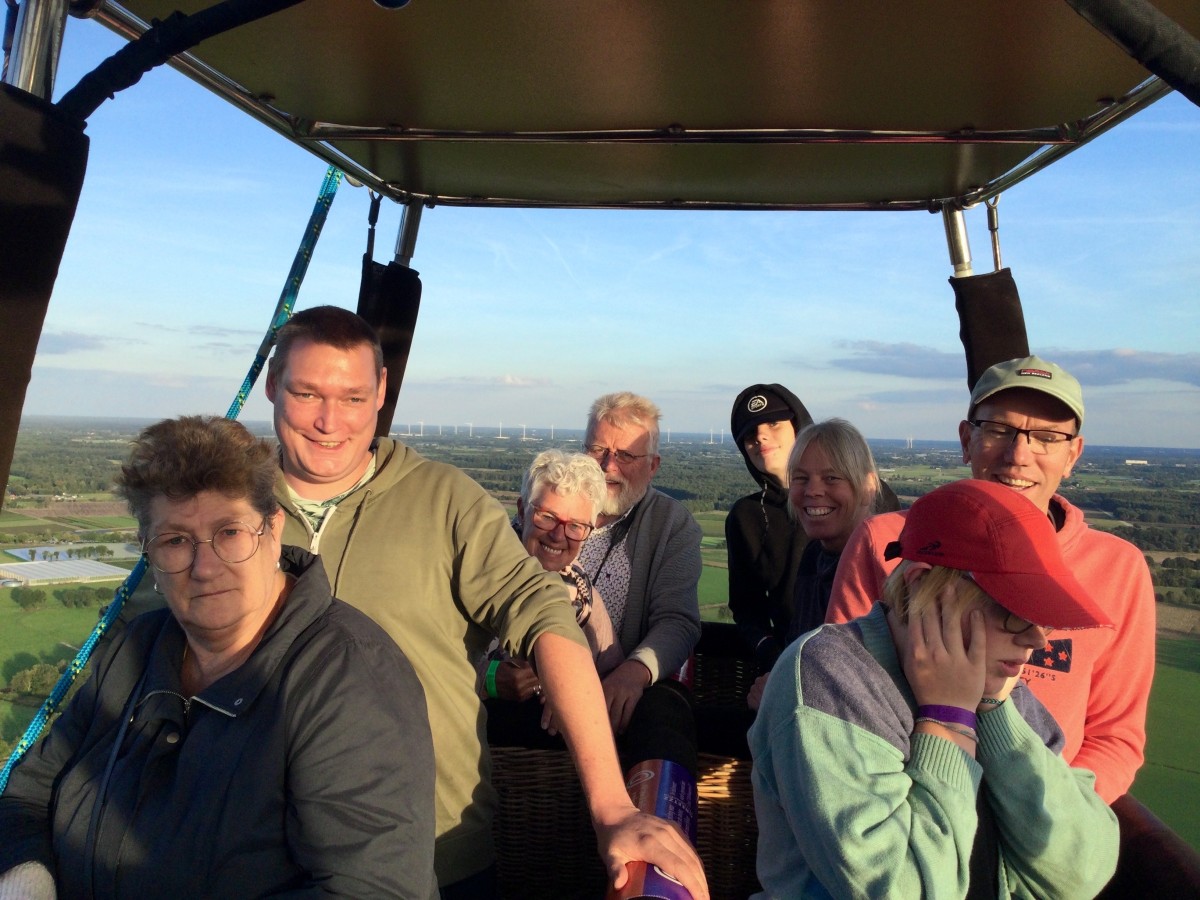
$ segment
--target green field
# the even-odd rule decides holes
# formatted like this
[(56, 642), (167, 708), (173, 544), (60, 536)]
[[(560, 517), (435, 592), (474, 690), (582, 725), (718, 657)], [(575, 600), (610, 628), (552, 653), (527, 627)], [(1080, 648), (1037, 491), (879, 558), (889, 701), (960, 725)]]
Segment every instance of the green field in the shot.
[(52, 522), (74, 528), (98, 530), (112, 530), (135, 529), (137, 525), (137, 520), (130, 516), (53, 516)]
[[(89, 635), (98, 618), (98, 608), (67, 609), (50, 595), (44, 608), (28, 612), (21, 609), (11, 601), (11, 589), (1, 589), (0, 594), (0, 684), (6, 686), (15, 673), (40, 662), (55, 664), (73, 657), (78, 647)], [(0, 739), (11, 744), (19, 737), (35, 713), (35, 709), (0, 700)], [(111, 582), (106, 585), (115, 588), (120, 582)]]
[(701, 527), (704, 538), (718, 538), (723, 541), (725, 536), (724, 525), (727, 513), (723, 511), (694, 512), (694, 518)]
[(696, 512), (694, 517), (702, 529), (701, 553), (703, 566), (698, 592), (702, 620), (711, 621), (728, 621), (728, 612), (724, 609), (728, 603), (727, 557), (724, 528), (726, 513), (722, 511)]
[[(67, 609), (52, 596), (52, 588), (46, 588), (49, 596), (45, 607), (31, 611), (21, 610), (11, 599), (11, 589), (0, 589), (0, 676), (6, 685), (14, 672), (39, 662), (55, 663), (73, 656), (75, 650), (86, 638), (98, 617), (98, 608)], [(87, 586), (116, 588), (120, 581), (94, 583)]]
[(1160, 638), (1157, 643), (1157, 667), (1149, 707), (1147, 760), (1137, 778), (1132, 792), (1193, 847), (1200, 850), (1200, 748), (1200, 708), (1195, 701), (1200, 695), (1200, 640), (1184, 638)]
[(10, 745), (15, 743), (23, 733), (36, 712), (35, 708), (15, 705), (5, 700), (0, 700), (0, 740)]
[(15, 532), (37, 528), (44, 528), (54, 524), (51, 520), (5, 511), (0, 513), (0, 527), (9, 532)]
[(701, 608), (702, 619), (716, 621), (720, 618), (716, 610), (726, 607), (728, 600), (728, 582), (726, 569), (708, 565), (704, 565), (698, 590), (699, 604)]

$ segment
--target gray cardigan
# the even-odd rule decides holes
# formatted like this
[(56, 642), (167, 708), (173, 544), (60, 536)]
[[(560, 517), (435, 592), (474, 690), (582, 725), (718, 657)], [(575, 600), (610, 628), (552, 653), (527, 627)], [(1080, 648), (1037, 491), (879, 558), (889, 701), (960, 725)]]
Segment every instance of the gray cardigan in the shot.
[(618, 638), (627, 658), (646, 664), (654, 681), (676, 672), (684, 663), (700, 636), (700, 622), (697, 589), (702, 567), (700, 551), (701, 529), (685, 506), (660, 491), (651, 488), (635, 508), (625, 540), (631, 571), (625, 616)]

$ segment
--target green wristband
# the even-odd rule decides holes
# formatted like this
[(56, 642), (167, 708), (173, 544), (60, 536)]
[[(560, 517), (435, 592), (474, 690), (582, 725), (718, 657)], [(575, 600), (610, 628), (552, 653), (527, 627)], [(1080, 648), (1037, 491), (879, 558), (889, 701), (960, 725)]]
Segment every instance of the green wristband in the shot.
[(485, 682), (486, 691), (489, 698), (498, 698), (496, 680), (497, 671), (501, 663), (499, 660), (494, 660), (490, 662), (486, 671)]

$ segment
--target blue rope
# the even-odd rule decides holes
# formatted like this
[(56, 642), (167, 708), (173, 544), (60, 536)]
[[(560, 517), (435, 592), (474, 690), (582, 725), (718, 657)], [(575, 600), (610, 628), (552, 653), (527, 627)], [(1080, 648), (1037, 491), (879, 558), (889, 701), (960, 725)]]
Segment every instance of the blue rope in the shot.
[[(272, 321), (246, 377), (225, 417), (234, 420), (240, 413), (264, 365), (274, 343), (277, 331), (290, 317), (314, 249), (343, 174), (330, 165), (323, 180), (318, 197), (275, 310)], [(12, 753), (0, 771), (0, 796), (6, 788), (13, 768), (38, 739), (79, 674), (86, 666), (98, 642), (118, 617), (127, 599), (137, 588), (147, 568), (146, 560), (143, 556), (116, 592), (113, 601), (61, 676), (18, 742)]]

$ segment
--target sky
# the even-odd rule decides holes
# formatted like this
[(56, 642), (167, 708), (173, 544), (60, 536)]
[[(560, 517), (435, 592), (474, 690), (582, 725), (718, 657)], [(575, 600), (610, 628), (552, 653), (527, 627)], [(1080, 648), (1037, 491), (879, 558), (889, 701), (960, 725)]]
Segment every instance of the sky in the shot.
[[(625, 388), (651, 397), (663, 409), (663, 427), (679, 432), (727, 429), (732, 398), (751, 382), (782, 382), (799, 395), (816, 419), (841, 415), (870, 437), (953, 440), (966, 406), (965, 366), (948, 278), (951, 272), (941, 218), (924, 212), (852, 213), (504, 210), (437, 208), (424, 211), (413, 263), (424, 285), (420, 317), (393, 428), (476, 425), (581, 427), (592, 399)], [(322, 162), (164, 66), (105, 104), (89, 119), (89, 172), (48, 312), (26, 400), (26, 414), (143, 417), (226, 411), (266, 330), (327, 167)], [(1175, 93), (1002, 195), (999, 205), (1002, 252), (1021, 293), (1031, 349), (1075, 372), (1085, 387), (1087, 441), (1107, 445), (1200, 448), (1200, 109)], [(308, 272), (296, 308), (330, 303), (354, 309), (367, 228), (368, 192), (342, 183)], [(68, 20), (55, 98), (123, 43), (95, 22)], [(992, 268), (984, 211), (966, 213), (977, 273)], [(384, 202), (374, 258), (389, 260), (400, 220), (400, 207)], [(241, 417), (266, 421), (271, 415), (260, 384)]]

